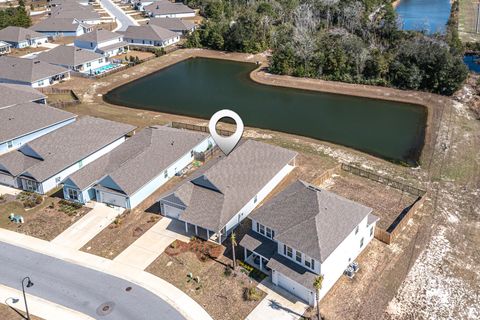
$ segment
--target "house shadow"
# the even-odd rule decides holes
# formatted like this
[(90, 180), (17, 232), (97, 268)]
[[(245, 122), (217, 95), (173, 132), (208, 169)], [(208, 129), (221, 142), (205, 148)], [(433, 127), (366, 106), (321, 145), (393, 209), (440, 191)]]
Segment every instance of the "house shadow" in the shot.
[(300, 318), (301, 316), (302, 318), (303, 314), (300, 314), (294, 311), (287, 307), (285, 307), (279, 302), (273, 299), (269, 299), (269, 307), (275, 310), (282, 310), (289, 313), (294, 315)]
[(155, 201), (152, 205), (145, 210), (145, 212), (150, 213), (156, 214), (160, 215), (160, 203), (157, 201)]

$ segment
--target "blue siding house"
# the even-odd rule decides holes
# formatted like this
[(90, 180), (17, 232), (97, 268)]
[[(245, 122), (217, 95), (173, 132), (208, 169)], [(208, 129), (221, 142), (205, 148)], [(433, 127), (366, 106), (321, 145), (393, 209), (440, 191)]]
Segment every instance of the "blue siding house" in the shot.
[(205, 134), (160, 126), (154, 126), (145, 129), (136, 134), (119, 147), (65, 179), (63, 191), (65, 198), (83, 203), (94, 200), (130, 209), (134, 208), (138, 205), (176, 174), (180, 172), (193, 161), (195, 152), (202, 152), (214, 147), (213, 139)]

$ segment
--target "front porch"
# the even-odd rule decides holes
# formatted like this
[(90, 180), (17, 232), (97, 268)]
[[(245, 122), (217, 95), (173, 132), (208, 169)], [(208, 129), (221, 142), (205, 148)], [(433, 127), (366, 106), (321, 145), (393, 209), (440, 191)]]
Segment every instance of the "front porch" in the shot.
[(259, 254), (244, 247), (244, 261), (250, 265), (261, 271), (266, 274), (269, 275), (271, 274), (271, 269), (267, 267), (267, 264), (269, 260)]
[(188, 234), (194, 234), (195, 236), (204, 240), (211, 241), (220, 244), (228, 237), (221, 232), (216, 232), (199, 226), (194, 224), (189, 223), (185, 221), (184, 224), (185, 228), (185, 232)]
[(258, 233), (250, 229), (247, 234), (246, 233), (239, 243), (244, 249), (244, 261), (249, 264), (268, 275), (271, 275), (271, 269), (267, 265), (272, 256), (277, 252), (277, 243), (274, 241), (265, 237)]

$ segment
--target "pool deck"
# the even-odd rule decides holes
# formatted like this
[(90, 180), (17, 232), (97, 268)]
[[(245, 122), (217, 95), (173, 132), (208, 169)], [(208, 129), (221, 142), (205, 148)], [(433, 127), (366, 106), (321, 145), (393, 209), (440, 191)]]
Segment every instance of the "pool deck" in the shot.
[[(435, 142), (435, 134), (436, 130), (433, 126), (442, 115), (444, 105), (449, 102), (448, 98), (439, 95), (423, 92), (398, 90), (392, 88), (327, 81), (318, 79), (302, 78), (270, 74), (264, 71), (268, 63), (268, 57), (264, 54), (256, 54), (232, 53), (202, 49), (181, 49), (151, 60), (129, 69), (110, 75), (103, 81), (96, 80), (95, 84), (79, 82), (75, 85), (80, 85), (79, 92), (85, 92), (82, 102), (109, 105), (103, 100), (102, 96), (111, 90), (115, 88), (143, 77), (184, 60), (197, 57), (229, 60), (242, 62), (259, 63), (259, 67), (250, 74), (252, 80), (261, 84), (309, 90), (322, 92), (339, 94), (409, 103), (425, 106), (428, 112), (424, 146), (421, 157), (421, 163), (429, 163)], [(70, 82), (63, 85), (71, 86)]]

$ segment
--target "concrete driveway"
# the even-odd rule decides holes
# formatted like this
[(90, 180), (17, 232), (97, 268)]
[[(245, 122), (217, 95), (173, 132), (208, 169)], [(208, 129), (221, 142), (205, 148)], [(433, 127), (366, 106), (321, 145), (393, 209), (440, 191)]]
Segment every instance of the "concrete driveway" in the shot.
[(116, 217), (123, 213), (124, 208), (116, 207), (110, 207), (105, 204), (96, 202), (92, 202), (86, 206), (92, 206), (92, 210), (79, 220), (51, 241), (53, 243), (75, 249), (80, 249), (89, 241), (114, 221)]
[(110, 0), (100, 0), (100, 4), (107, 12), (117, 23), (117, 27), (114, 31), (125, 31), (129, 26), (133, 26), (140, 25), (133, 18), (128, 15), (118, 6), (114, 2)]
[(257, 287), (267, 293), (267, 295), (253, 311), (247, 316), (246, 320), (263, 320), (267, 319), (284, 320), (297, 320), (302, 316), (308, 307), (306, 303), (300, 300), (286, 291), (272, 283), (270, 277), (266, 277)]
[(0, 195), (7, 194), (16, 196), (18, 194), (22, 192), (22, 190), (17, 189), (2, 185), (0, 185)]
[(188, 242), (190, 238), (189, 234), (185, 234), (185, 230), (184, 223), (165, 217), (161, 217), (163, 218), (151, 228), (131, 245), (117, 256), (114, 260), (121, 263), (143, 270), (149, 266), (171, 243), (177, 239)]

